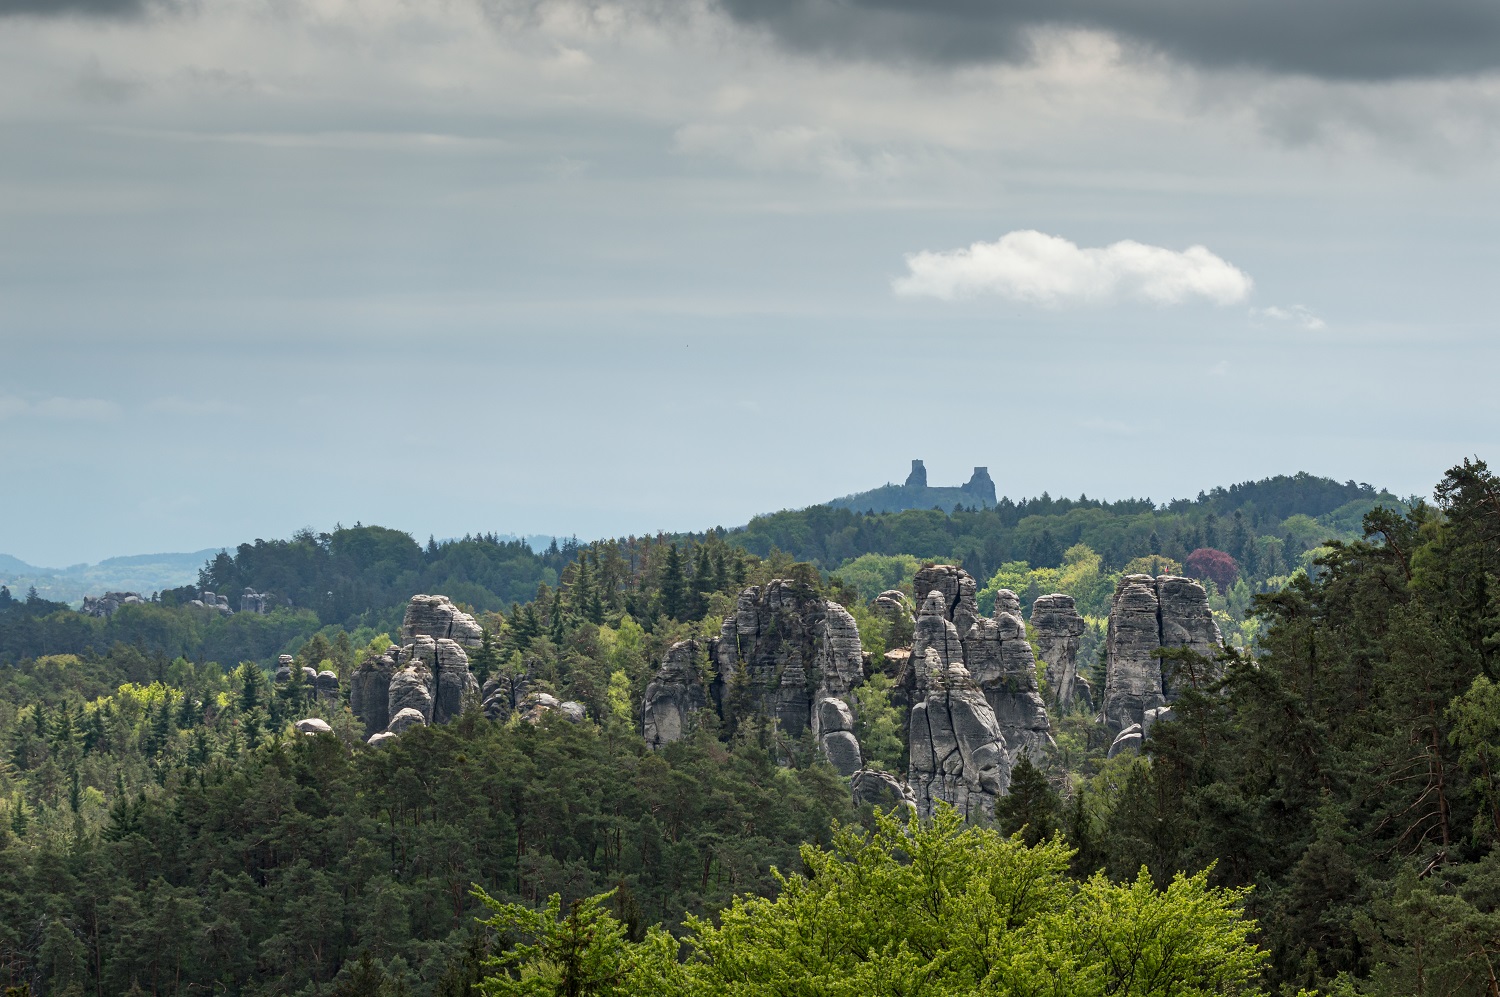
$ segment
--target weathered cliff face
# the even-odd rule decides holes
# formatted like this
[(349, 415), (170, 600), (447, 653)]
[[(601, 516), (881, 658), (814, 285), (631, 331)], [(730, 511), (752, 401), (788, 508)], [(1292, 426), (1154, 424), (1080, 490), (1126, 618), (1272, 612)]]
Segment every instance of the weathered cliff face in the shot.
[(700, 676), (696, 659), (702, 647), (696, 639), (675, 643), (669, 648), (656, 675), (645, 690), (643, 710), (644, 732), (647, 745), (654, 749), (682, 738), (690, 728), (694, 714), (707, 707), (708, 698)]
[(1020, 613), (1019, 598), (1010, 590), (1001, 590), (997, 595), (994, 619), (978, 619), (964, 638), (964, 660), (969, 673), (993, 711), (1013, 763), (1023, 751), (1039, 761), (1055, 744), (1050, 734), (1049, 719), (1036, 676), (1036, 664)]
[(901, 684), (907, 691), (908, 702), (914, 705), (925, 695), (930, 674), (925, 662), (927, 651), (933, 651), (944, 668), (955, 663), (964, 664), (964, 648), (958, 629), (950, 619), (948, 604), (941, 590), (931, 590), (924, 598), (914, 627), (912, 644), (905, 671), (901, 677)]
[(916, 811), (916, 797), (910, 787), (892, 774), (876, 769), (862, 769), (852, 774), (851, 781), (851, 792), (855, 806), (868, 805), (887, 811), (898, 808)]
[(848, 699), (854, 688), (863, 682), (863, 656), (856, 622), (844, 608), (791, 581), (777, 579), (763, 586), (748, 587), (739, 597), (735, 613), (726, 619), (710, 650), (715, 670), (712, 693), (720, 711), (727, 714), (741, 708), (756, 709), (775, 719), (790, 736), (797, 737), (810, 726), (818, 736), (818, 704), (825, 698)]
[(908, 783), (913, 790), (918, 814), (929, 817), (939, 801), (946, 801), (967, 817), (992, 816), (995, 799), (1008, 789), (1011, 766), (1005, 742), (994, 712), (962, 663), (945, 665), (935, 649), (926, 650), (924, 664), (928, 674), (925, 697), (911, 709)]
[(915, 615), (911, 603), (903, 592), (899, 590), (887, 590), (876, 597), (872, 605), (875, 613), (885, 619), (892, 620), (904, 619), (909, 622), (913, 620)]
[(149, 603), (149, 598), (135, 592), (109, 592), (99, 596), (85, 596), (80, 611), (83, 615), (101, 618), (108, 618), (125, 605), (141, 605)]
[(1077, 660), (1081, 636), (1087, 628), (1086, 622), (1078, 612), (1072, 596), (1059, 593), (1037, 597), (1034, 603), (1030, 622), (1036, 639), (1038, 657), (1043, 663), (1048, 686), (1054, 704), (1066, 711), (1077, 698), (1087, 706), (1092, 707), (1092, 691), (1087, 681), (1079, 672)]
[(1130, 575), (1120, 579), (1111, 611), (1107, 641), (1107, 676), (1103, 708), (1104, 721), (1118, 730), (1143, 721), (1146, 712), (1174, 701), (1188, 680), (1174, 663), (1164, 667), (1158, 653), (1161, 648), (1187, 648), (1211, 658), (1223, 643), (1207, 602), (1206, 592), (1196, 580), (1173, 576)]
[(944, 607), (944, 618), (953, 624), (962, 637), (980, 616), (976, 599), (978, 586), (973, 578), (963, 569), (950, 565), (935, 565), (920, 569), (916, 574), (913, 587), (919, 602), (925, 607), (925, 602), (930, 592), (937, 591), (941, 593)]
[(388, 705), (388, 693), (392, 678), (397, 670), (396, 658), (401, 649), (395, 645), (390, 645), (386, 652), (378, 658), (368, 658), (358, 666), (351, 678), (350, 693), (350, 709), (364, 723), (366, 739), (385, 728), (392, 713)]

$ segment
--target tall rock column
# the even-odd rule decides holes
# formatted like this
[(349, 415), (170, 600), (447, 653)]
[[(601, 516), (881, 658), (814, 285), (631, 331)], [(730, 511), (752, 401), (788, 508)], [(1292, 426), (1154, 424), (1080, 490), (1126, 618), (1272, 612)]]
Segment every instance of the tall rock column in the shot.
[(913, 586), (919, 603), (923, 603), (930, 592), (937, 591), (942, 594), (944, 606), (944, 617), (954, 624), (960, 636), (965, 635), (976, 620), (980, 618), (976, 597), (978, 587), (974, 578), (961, 568), (951, 565), (932, 565), (920, 569), (915, 576)]
[(1087, 628), (1086, 620), (1077, 612), (1074, 597), (1058, 593), (1038, 597), (1033, 604), (1031, 624), (1036, 637), (1038, 656), (1043, 663), (1052, 702), (1066, 711), (1077, 698), (1092, 708), (1092, 691), (1086, 678), (1079, 673), (1077, 659), (1081, 636)]
[[(1211, 659), (1222, 646), (1222, 638), (1208, 605), (1206, 592), (1197, 581), (1177, 576), (1128, 575), (1118, 584), (1110, 617), (1107, 644), (1108, 667), (1103, 713), (1104, 721), (1117, 730), (1143, 722), (1147, 712), (1173, 702), (1191, 680), (1176, 662), (1163, 667), (1160, 649), (1184, 648)], [(1211, 680), (1213, 674), (1204, 674), (1199, 680)]]
[(946, 801), (967, 817), (992, 816), (996, 798), (1008, 789), (1011, 767), (1006, 744), (995, 714), (962, 663), (944, 664), (936, 649), (927, 648), (922, 662), (928, 673), (925, 697), (912, 708), (910, 727), (908, 782), (914, 792), (919, 815), (930, 816), (939, 801)]
[(1036, 660), (1027, 638), (1017, 596), (1008, 589), (997, 592), (994, 619), (977, 619), (964, 639), (964, 658), (970, 675), (984, 695), (995, 716), (1014, 763), (1024, 751), (1038, 761), (1055, 746), (1045, 705), (1040, 694), (1036, 673)]
[(695, 639), (674, 643), (668, 650), (656, 675), (645, 689), (643, 707), (644, 734), (647, 745), (653, 749), (683, 738), (691, 726), (695, 714), (707, 707), (708, 701), (695, 659), (702, 646)]

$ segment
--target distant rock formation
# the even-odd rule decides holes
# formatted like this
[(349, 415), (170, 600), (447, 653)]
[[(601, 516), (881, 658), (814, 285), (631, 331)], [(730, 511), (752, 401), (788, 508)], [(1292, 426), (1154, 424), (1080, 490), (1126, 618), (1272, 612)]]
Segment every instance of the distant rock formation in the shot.
[(207, 608), (218, 612), (222, 615), (232, 615), (233, 611), (229, 605), (228, 598), (205, 589), (201, 594), (199, 599), (191, 600), (186, 604), (198, 608)]
[(873, 602), (872, 606), (875, 613), (885, 619), (890, 620), (904, 619), (908, 622), (912, 622), (915, 616), (913, 606), (903, 591), (893, 589), (880, 593)]
[(917, 595), (919, 604), (924, 604), (930, 592), (937, 591), (942, 594), (944, 615), (957, 629), (962, 638), (980, 615), (976, 599), (978, 585), (969, 573), (961, 568), (950, 565), (932, 565), (920, 569), (915, 575), (913, 588)]
[(84, 615), (99, 618), (108, 618), (125, 605), (135, 605), (148, 603), (149, 599), (136, 592), (108, 592), (99, 596), (85, 596), (80, 612)]
[(291, 671), (295, 664), (295, 659), (292, 655), (286, 654), (279, 655), (277, 667), (274, 673), (274, 681), (278, 684), (284, 683), (290, 681)]
[(332, 728), (325, 720), (318, 718), (308, 718), (296, 722), (295, 729), (301, 734), (313, 736), (326, 733), (332, 733)]
[(1036, 660), (1027, 638), (1019, 600), (1013, 591), (1002, 589), (996, 595), (994, 619), (977, 619), (964, 638), (964, 658), (968, 671), (993, 710), (1012, 762), (1023, 752), (1039, 761), (1055, 747), (1045, 704), (1040, 694), (1036, 671)]
[(240, 612), (261, 615), (267, 615), (273, 610), (273, 596), (269, 593), (256, 593), (253, 588), (246, 587), (241, 595), (240, 604)]
[(522, 717), (532, 724), (540, 723), (548, 715), (558, 715), (573, 723), (582, 723), (586, 718), (586, 709), (582, 704), (574, 701), (560, 701), (553, 695), (543, 692), (529, 694), (519, 705), (519, 712)]
[(996, 798), (1007, 791), (1011, 768), (1005, 740), (993, 711), (961, 661), (945, 665), (935, 648), (927, 648), (924, 658), (926, 695), (911, 709), (908, 781), (913, 791), (918, 814), (929, 817), (939, 801), (946, 801), (967, 818), (992, 816)]
[(645, 690), (643, 710), (644, 735), (647, 745), (654, 749), (682, 738), (689, 730), (693, 715), (707, 707), (708, 698), (698, 670), (696, 659), (703, 647), (696, 639), (676, 642), (669, 648), (656, 675)]
[(1092, 690), (1086, 678), (1079, 673), (1077, 659), (1081, 636), (1087, 628), (1086, 622), (1077, 611), (1074, 598), (1069, 595), (1058, 593), (1039, 597), (1034, 601), (1030, 622), (1035, 635), (1038, 657), (1043, 663), (1052, 703), (1066, 711), (1076, 699), (1089, 708), (1093, 706)]
[(1174, 666), (1164, 668), (1158, 652), (1164, 648), (1186, 648), (1211, 658), (1222, 647), (1222, 639), (1207, 602), (1206, 592), (1197, 581), (1176, 576), (1127, 575), (1118, 583), (1109, 620), (1107, 639), (1107, 675), (1103, 701), (1103, 720), (1117, 731), (1142, 722), (1147, 711), (1174, 702), (1184, 685), (1180, 676), (1174, 680)]
[[(457, 609), (446, 596), (421, 594), (410, 598), (402, 626), (403, 646), (392, 645), (381, 657), (364, 660), (351, 681), (350, 708), (364, 722), (367, 734), (372, 737), (382, 729), (396, 733), (396, 720), (413, 710), (426, 723), (443, 723), (460, 715), (469, 696), (477, 700), (481, 689), (470, 669), (466, 648), (478, 648), (482, 641), (482, 629), (473, 617)], [(409, 715), (402, 724), (410, 726)]]

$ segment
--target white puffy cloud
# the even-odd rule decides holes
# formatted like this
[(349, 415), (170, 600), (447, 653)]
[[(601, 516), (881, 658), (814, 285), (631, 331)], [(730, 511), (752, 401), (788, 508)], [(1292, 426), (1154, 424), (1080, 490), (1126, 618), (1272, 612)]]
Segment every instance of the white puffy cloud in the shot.
[(1161, 305), (1176, 305), (1198, 300), (1225, 306), (1245, 301), (1254, 285), (1250, 276), (1199, 244), (1179, 252), (1126, 239), (1101, 248), (1081, 247), (1064, 238), (1032, 230), (1012, 231), (993, 243), (977, 242), (968, 247), (944, 252), (924, 251), (907, 255), (908, 274), (893, 281), (896, 293), (906, 296), (927, 296), (948, 300), (990, 294), (1025, 303), (1050, 307), (1132, 300)]

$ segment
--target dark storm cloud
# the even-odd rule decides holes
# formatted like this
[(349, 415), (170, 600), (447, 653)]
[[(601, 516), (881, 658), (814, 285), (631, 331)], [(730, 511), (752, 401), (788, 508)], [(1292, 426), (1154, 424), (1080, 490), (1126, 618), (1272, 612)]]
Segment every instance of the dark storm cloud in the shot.
[(960, 63), (1025, 58), (1031, 29), (1047, 26), (1103, 29), (1139, 46), (1210, 68), (1248, 67), (1334, 78), (1373, 80), (1405, 77), (1468, 74), (1500, 67), (1500, 2), (1493, 0), (1059, 0), (719, 0), (735, 20), (769, 29), (782, 43), (794, 48), (877, 58), (891, 57), (938, 63)]
[(142, 0), (0, 0), (0, 17), (13, 16), (72, 16), (117, 17), (134, 16), (144, 11), (148, 5)]

